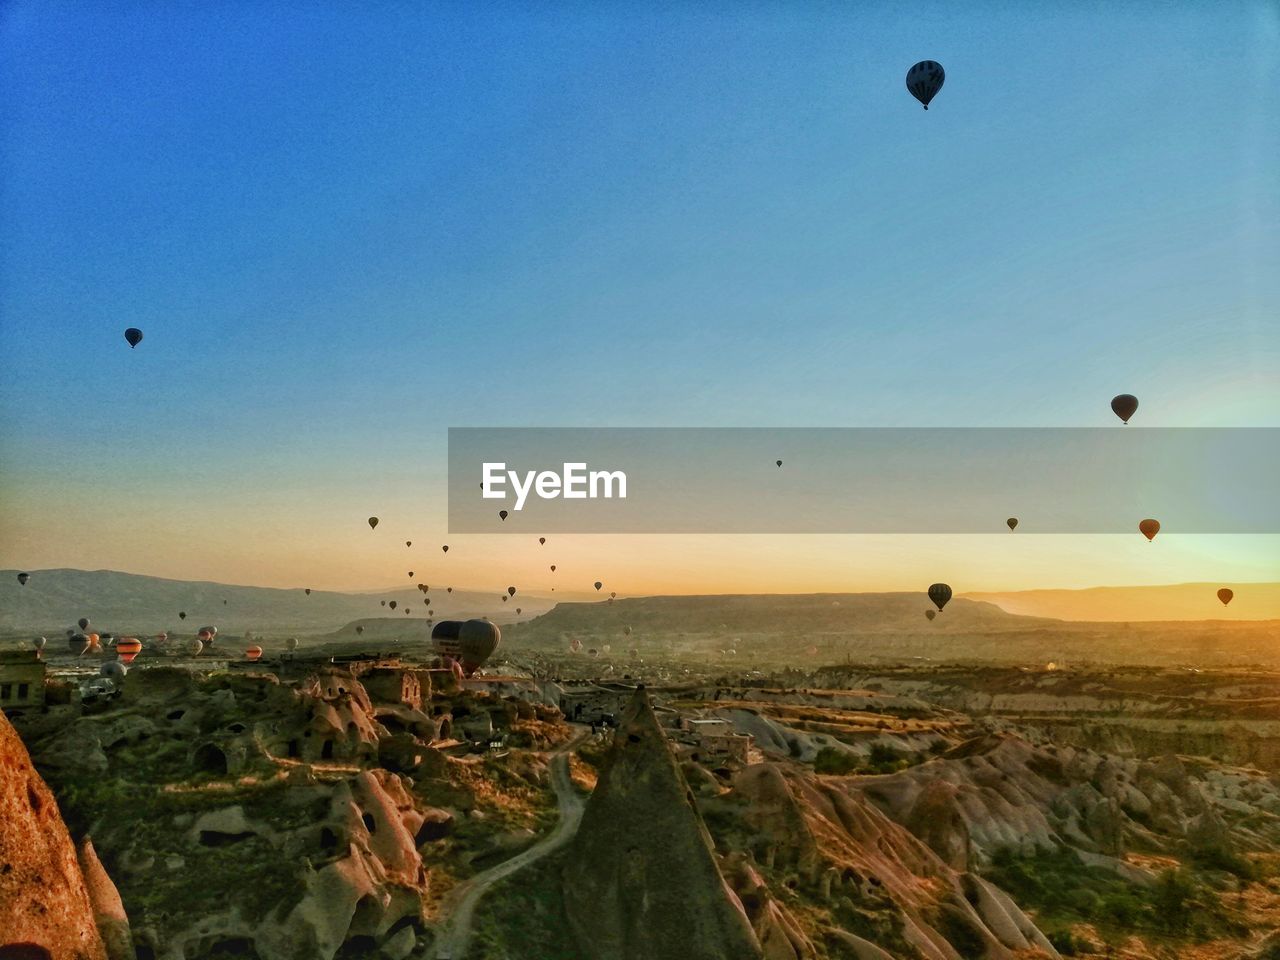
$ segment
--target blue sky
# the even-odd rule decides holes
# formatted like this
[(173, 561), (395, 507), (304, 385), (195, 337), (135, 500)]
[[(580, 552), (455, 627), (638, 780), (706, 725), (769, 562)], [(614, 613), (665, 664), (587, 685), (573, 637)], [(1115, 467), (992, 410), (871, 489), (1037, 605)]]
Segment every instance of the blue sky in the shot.
[[(445, 434), (448, 425), (988, 426), (1109, 424), (1112, 394), (1138, 393), (1143, 425), (1280, 425), (1280, 279), (1280, 15), (1273, 3), (604, 4), (10, 3), (0, 8), (0, 390), (4, 563), (85, 565), (93, 557), (134, 570), (172, 560), (183, 573), (266, 575), (243, 551), (248, 524), (276, 517), (284, 530), (388, 511), (431, 531), (442, 530)], [(943, 62), (948, 81), (927, 114), (904, 90), (905, 69), (923, 57)], [(145, 556), (116, 545), (123, 500), (149, 543)], [(184, 566), (173, 543), (193, 536), (217, 545), (206, 565)], [(320, 533), (300, 551), (347, 549)], [(121, 338), (127, 325), (147, 334), (132, 352)], [(380, 582), (372, 559), (355, 579)]]

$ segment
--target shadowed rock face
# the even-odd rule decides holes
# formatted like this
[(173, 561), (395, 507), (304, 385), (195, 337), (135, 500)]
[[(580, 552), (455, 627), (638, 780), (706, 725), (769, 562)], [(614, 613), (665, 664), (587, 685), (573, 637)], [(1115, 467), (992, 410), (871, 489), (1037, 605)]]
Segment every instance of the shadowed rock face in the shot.
[(107, 953), (95, 923), (94, 911), (77, 859), (76, 852), (52, 794), (32, 766), (27, 751), (4, 715), (0, 712), (0, 954), (17, 956), (48, 957), (52, 960), (106, 960)]
[(715, 860), (709, 836), (695, 808), (692, 795), (673, 758), (644, 691), (640, 690), (626, 708), (572, 847), (563, 879), (566, 913), (583, 952), (599, 960), (757, 960), (764, 955), (738, 898), (729, 890)]

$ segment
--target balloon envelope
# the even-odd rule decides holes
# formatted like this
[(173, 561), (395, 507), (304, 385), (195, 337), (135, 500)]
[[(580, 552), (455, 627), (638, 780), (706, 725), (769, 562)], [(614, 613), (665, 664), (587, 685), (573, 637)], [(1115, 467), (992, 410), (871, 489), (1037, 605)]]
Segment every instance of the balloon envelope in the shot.
[(937, 610), (926, 610), (925, 613), (927, 619), (931, 621), (935, 619), (937, 615)]
[(952, 589), (948, 584), (942, 583), (934, 583), (928, 589), (928, 596), (935, 604), (940, 612), (952, 597)]
[(263, 651), (260, 646), (255, 645), (246, 649), (245, 653), (246, 659), (252, 662), (256, 662), (261, 658)]
[(942, 66), (937, 61), (925, 60), (912, 65), (906, 76), (906, 85), (910, 93), (923, 104), (926, 111), (930, 102), (935, 97), (942, 87), (945, 80), (945, 72)]
[(143, 333), (139, 328), (127, 328), (124, 334), (126, 340), (133, 349), (143, 338)]
[(1116, 415), (1126, 424), (1136, 411), (1139, 405), (1139, 401), (1135, 396), (1128, 394), (1121, 394), (1113, 398), (1111, 402), (1111, 408)]
[(1228, 588), (1222, 588), (1217, 591), (1217, 596), (1224, 606), (1230, 603), (1234, 595), (1232, 590)]
[(379, 520), (377, 516), (373, 516), (368, 518), (368, 523), (372, 530), (378, 525)]
[(1156, 535), (1160, 530), (1161, 526), (1158, 520), (1148, 518), (1143, 520), (1139, 524), (1139, 530), (1149, 541), (1153, 540)]
[(17, 575), (18, 582), (24, 587), (30, 578), (30, 573), (22, 572)]
[(1018, 523), (1018, 519), (1014, 517), (1009, 517), (1006, 522), (1008, 527), (1011, 531), (1016, 529)]

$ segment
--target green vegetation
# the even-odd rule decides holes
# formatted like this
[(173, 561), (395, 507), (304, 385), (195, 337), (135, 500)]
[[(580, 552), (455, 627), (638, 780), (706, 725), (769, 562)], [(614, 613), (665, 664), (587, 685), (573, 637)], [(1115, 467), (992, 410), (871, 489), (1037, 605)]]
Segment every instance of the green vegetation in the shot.
[(571, 933), (563, 902), (560, 879), (565, 860), (564, 851), (548, 856), (498, 883), (481, 901), (477, 910), (473, 939), (467, 956), (481, 960), (505, 960), (512, 956), (510, 945), (519, 944), (518, 954), (521, 960), (586, 960), (578, 950)]
[(1071, 923), (1090, 922), (1105, 936), (1129, 934), (1140, 931), (1161, 936), (1202, 940), (1227, 932), (1233, 926), (1214, 893), (1186, 868), (1166, 870), (1151, 887), (1128, 881), (1108, 869), (1085, 865), (1073, 851), (1066, 849), (1023, 856), (1010, 848), (998, 852), (987, 874), (992, 881), (1011, 895), (1020, 905), (1033, 911), (1041, 924), (1071, 950), (1078, 946), (1066, 931)]
[(833, 775), (874, 774), (891, 773), (909, 766), (913, 763), (912, 757), (886, 744), (876, 743), (871, 746), (868, 757), (864, 758), (857, 754), (831, 747), (825, 747), (818, 751), (814, 760), (815, 773)]

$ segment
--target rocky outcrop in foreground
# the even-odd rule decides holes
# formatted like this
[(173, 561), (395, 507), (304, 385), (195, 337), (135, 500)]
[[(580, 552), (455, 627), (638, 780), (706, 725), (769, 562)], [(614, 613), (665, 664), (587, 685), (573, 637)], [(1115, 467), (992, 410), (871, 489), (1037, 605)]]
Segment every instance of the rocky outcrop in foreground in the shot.
[[(0, 712), (0, 953), (21, 955), (20, 946), (29, 946), (29, 956), (47, 956), (55, 960), (107, 960), (108, 954), (95, 922), (95, 913), (75, 849), (50, 790), (32, 766), (26, 749), (5, 716)], [(104, 872), (98, 882), (111, 886)]]
[(739, 897), (728, 888), (713, 853), (711, 841), (694, 805), (694, 799), (668, 747), (645, 692), (641, 688), (625, 710), (572, 848), (563, 880), (566, 914), (583, 953), (599, 960), (751, 960), (765, 956)]

